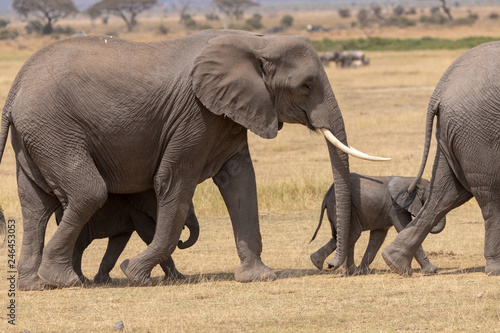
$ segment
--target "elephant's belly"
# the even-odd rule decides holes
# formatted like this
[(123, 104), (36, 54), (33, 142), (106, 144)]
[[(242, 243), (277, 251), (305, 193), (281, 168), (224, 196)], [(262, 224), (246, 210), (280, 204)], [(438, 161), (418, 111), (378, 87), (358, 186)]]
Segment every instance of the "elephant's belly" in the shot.
[(96, 160), (99, 171), (105, 182), (110, 193), (135, 193), (144, 191), (153, 188), (153, 177), (156, 171), (156, 163), (143, 157), (131, 158), (120, 158), (116, 157), (110, 160), (102, 161)]

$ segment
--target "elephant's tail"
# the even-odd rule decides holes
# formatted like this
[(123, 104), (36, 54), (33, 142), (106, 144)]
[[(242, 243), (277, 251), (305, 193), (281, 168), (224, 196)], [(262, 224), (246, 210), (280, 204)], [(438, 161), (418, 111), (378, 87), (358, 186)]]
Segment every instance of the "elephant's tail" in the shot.
[(428, 107), (426, 123), (425, 140), (424, 149), (420, 169), (417, 176), (412, 183), (408, 188), (408, 193), (412, 193), (417, 185), (417, 184), (422, 177), (428, 157), (429, 153), (432, 134), (432, 131), (434, 119), (438, 111), (440, 101), (435, 99), (433, 94), (430, 102)]
[[(318, 225), (316, 229), (312, 238), (309, 243), (310, 243), (315, 239), (320, 228), (321, 227), (324, 215), (324, 213), (327, 207), (327, 201), (328, 193), (324, 197), (321, 208), (321, 212)], [(330, 191), (331, 190), (327, 191), (330, 192)]]
[(16, 77), (7, 97), (3, 110), (2, 115), (0, 131), (0, 163), (2, 158), (5, 148), (8, 136), (10, 126), (12, 123), (12, 118), (11, 116), (13, 103), (18, 91), (19, 81), (18, 77)]
[(3, 111), (2, 118), (0, 133), (0, 163), (2, 159), (2, 158), (5, 148), (11, 123), (10, 115), (10, 111), (6, 104)]

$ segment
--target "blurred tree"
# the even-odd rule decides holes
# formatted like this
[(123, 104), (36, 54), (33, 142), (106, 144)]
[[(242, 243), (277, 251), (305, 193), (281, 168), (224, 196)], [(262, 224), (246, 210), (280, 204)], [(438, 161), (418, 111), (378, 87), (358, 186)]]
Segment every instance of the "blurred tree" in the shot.
[(58, 20), (78, 12), (78, 10), (72, 0), (14, 0), (12, 5), (15, 11), (20, 15), (28, 19), (28, 18), (32, 17), (43, 25), (42, 32), (49, 35), (53, 29), (52, 25)]
[(338, 9), (339, 16), (343, 18), (349, 18), (351, 16), (351, 12), (349, 8), (342, 8)]
[(262, 29), (263, 27), (263, 25), (261, 21), (263, 16), (257, 13), (250, 18), (246, 20), (245, 25), (246, 30), (255, 30)]
[(357, 18), (361, 25), (363, 25), (367, 23), (369, 19), (369, 14), (368, 10), (364, 9), (360, 9), (357, 14)]
[(397, 6), (393, 8), (393, 14), (397, 16), (402, 16), (400, 15), (404, 14), (405, 9), (404, 8), (401, 4), (398, 4)]
[(283, 16), (280, 22), (280, 25), (284, 28), (288, 28), (292, 26), (293, 24), (294, 18), (290, 15), (287, 15)]
[(259, 6), (259, 3), (249, 0), (213, 0), (212, 5), (219, 9), (221, 12), (227, 16), (231, 25), (234, 19), (239, 20), (243, 18), (244, 10), (250, 7), (255, 6)]
[(191, 1), (184, 0), (180, 0), (179, 2), (178, 0), (179, 6), (179, 16), (180, 18), (179, 23), (183, 23), (187, 20), (189, 20), (191, 19), (191, 15), (187, 13), (191, 4)]
[(449, 6), (448, 8), (445, 0), (441, 0), (442, 6), (442, 8), (445, 13), (448, 17), (450, 21), (453, 21), (453, 16), (452, 18), (451, 12), (449, 8)]
[[(153, 7), (153, 6), (157, 5), (157, 0), (101, 0), (90, 7), (87, 11), (91, 11), (93, 12), (97, 11), (101, 13), (106, 12), (112, 15), (118, 16), (122, 18), (125, 22), (129, 33), (137, 24), (136, 16), (142, 12)], [(61, 0), (54, 0), (59, 1)]]

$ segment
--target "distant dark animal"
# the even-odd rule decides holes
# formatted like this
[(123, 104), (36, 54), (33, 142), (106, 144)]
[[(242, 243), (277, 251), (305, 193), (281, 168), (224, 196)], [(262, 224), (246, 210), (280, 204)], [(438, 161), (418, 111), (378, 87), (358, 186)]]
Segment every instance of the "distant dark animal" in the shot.
[(336, 63), (337, 67), (357, 67), (365, 65), (369, 65), (370, 59), (366, 57), (362, 51), (339, 51), (331, 52), (333, 51), (328, 51), (320, 56), (321, 61), (325, 67), (328, 67), (330, 62), (333, 61)]

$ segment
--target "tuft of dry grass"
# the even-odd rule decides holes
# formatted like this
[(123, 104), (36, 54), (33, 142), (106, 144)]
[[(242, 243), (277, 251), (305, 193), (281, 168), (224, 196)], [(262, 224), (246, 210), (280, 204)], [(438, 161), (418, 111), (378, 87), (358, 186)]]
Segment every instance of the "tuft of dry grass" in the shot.
[[(131, 287), (117, 265), (111, 273), (115, 283), (108, 286), (90, 286), (47, 291), (16, 292), (17, 326), (7, 325), (7, 253), (5, 248), (0, 250), (0, 291), (1, 297), (0, 331), (17, 332), (28, 329), (32, 332), (109, 332), (117, 320), (124, 320), (125, 332), (249, 332), (325, 332), (329, 331), (374, 332), (462, 332), (467, 331), (498, 332), (500, 292), (499, 278), (484, 276), (484, 223), (475, 200), (449, 213), (447, 226), (442, 233), (429, 236), (423, 245), (433, 263), (441, 267), (438, 275), (428, 276), (421, 275), (416, 264), (414, 278), (403, 278), (390, 272), (379, 254), (371, 266), (373, 273), (367, 276), (345, 277), (339, 272), (326, 274), (315, 270), (308, 257), (329, 239), (330, 230), (325, 225), (314, 242), (309, 241), (316, 227), (322, 198), (332, 181), (331, 168), (324, 138), (301, 126), (286, 125), (275, 140), (263, 140), (250, 133), (249, 143), (257, 177), (264, 262), (278, 274), (276, 282), (242, 284), (235, 282), (233, 275), (239, 264), (227, 211), (214, 184), (210, 180), (198, 186), (194, 200), (201, 227), (200, 239), (192, 248), (176, 251), (173, 256), (179, 270), (189, 277), (185, 282), (163, 283), (161, 269), (153, 269), (155, 285), (148, 287)], [(416, 175), (422, 153), (426, 108), (433, 88), (446, 68), (462, 51), (419, 51), (415, 52), (375, 52), (368, 54), (372, 65), (356, 69), (340, 69), (332, 66), (326, 70), (343, 114), (350, 145), (373, 155), (393, 157), (393, 161), (376, 163), (351, 159), (351, 171), (372, 175)], [(16, 187), (14, 154), (9, 143), (0, 166), (0, 202), (7, 218), (16, 220), (17, 255), (20, 250), (22, 235), (22, 219)], [(10, 85), (20, 67), (31, 51), (14, 47), (0, 51), (0, 105), (4, 103)], [(82, 271), (90, 278), (95, 274), (106, 246), (106, 240), (96, 240), (85, 252)], [(146, 247), (135, 234), (118, 262), (135, 255)], [(356, 246), (356, 263), (360, 262), (369, 237), (364, 234)], [(46, 238), (53, 234), (56, 224), (50, 220)], [(424, 176), (430, 178), (433, 149)], [(395, 230), (390, 231), (386, 244), (395, 237)]]

